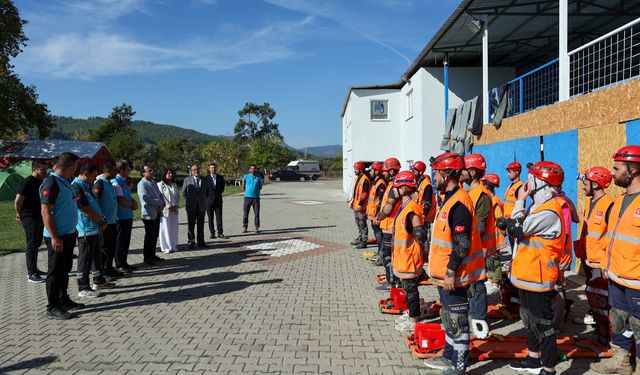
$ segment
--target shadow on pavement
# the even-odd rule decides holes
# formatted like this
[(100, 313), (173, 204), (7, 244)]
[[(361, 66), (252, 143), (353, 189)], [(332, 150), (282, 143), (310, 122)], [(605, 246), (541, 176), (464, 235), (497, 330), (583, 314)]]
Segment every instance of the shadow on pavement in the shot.
[(8, 373), (10, 371), (26, 370), (31, 369), (35, 369), (40, 367), (45, 366), (56, 361), (59, 358), (55, 356), (47, 356), (45, 357), (41, 357), (27, 360), (23, 361), (4, 367), (0, 367), (0, 374)]

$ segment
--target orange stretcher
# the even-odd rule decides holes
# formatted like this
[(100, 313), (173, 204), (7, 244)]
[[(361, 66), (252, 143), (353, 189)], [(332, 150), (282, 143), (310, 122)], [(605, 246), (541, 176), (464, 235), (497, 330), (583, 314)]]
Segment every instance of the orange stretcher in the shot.
[[(509, 319), (507, 320), (519, 319), (519, 314), (516, 310), (515, 312), (508, 309), (505, 305), (500, 303), (488, 305), (487, 313), (487, 317), (493, 319)], [(431, 307), (433, 309), (439, 313), (440, 307), (441, 309), (441, 304), (437, 302), (434, 302)]]
[(398, 315), (403, 314), (406, 309), (407, 311), (406, 294), (402, 288), (392, 287), (390, 290), (390, 294), (389, 298), (379, 300), (378, 306), (381, 313)]
[[(522, 336), (504, 336), (493, 334), (485, 339), (471, 338), (470, 358), (480, 361), (492, 359), (507, 359), (524, 358), (528, 355), (527, 344), (527, 338)], [(405, 340), (414, 357), (423, 359), (437, 357), (442, 355), (445, 343), (445, 332), (438, 323), (418, 323), (412, 335), (407, 336)], [(564, 358), (607, 358), (613, 355), (612, 350), (590, 338), (559, 336), (557, 340), (559, 354)]]

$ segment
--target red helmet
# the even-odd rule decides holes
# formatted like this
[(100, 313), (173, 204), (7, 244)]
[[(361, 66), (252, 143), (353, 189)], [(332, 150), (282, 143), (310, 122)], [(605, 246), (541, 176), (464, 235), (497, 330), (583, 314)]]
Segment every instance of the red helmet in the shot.
[(595, 166), (597, 167), (592, 167), (588, 169), (585, 173), (585, 178), (589, 180), (597, 183), (601, 188), (605, 189), (609, 187), (612, 180), (612, 174), (607, 168), (603, 167)]
[(486, 175), (482, 177), (481, 181), (487, 181), (491, 183), (493, 185), (497, 187), (501, 186), (500, 185), (500, 179), (498, 175), (496, 174), (486, 174)]
[(397, 188), (401, 187), (402, 186), (408, 186), (414, 188), (416, 188), (417, 184), (417, 182), (415, 174), (411, 171), (400, 171), (395, 177), (393, 182), (393, 186)]
[(383, 166), (383, 171), (386, 171), (394, 169), (396, 170), (400, 170), (401, 166), (400, 161), (396, 158), (389, 158), (384, 161)]
[(561, 166), (553, 162), (547, 161), (541, 161), (532, 165), (529, 169), (529, 173), (541, 180), (546, 182), (552, 186), (560, 186), (564, 179), (564, 172)]
[(613, 160), (616, 161), (627, 162), (640, 163), (640, 146), (634, 145), (631, 145), (620, 148), (613, 156)]
[(411, 168), (416, 170), (420, 172), (420, 173), (424, 173), (426, 170), (426, 165), (424, 162), (420, 161), (415, 161), (411, 167)]
[(511, 170), (515, 170), (522, 171), (522, 167), (520, 163), (516, 161), (509, 163), (506, 168), (507, 171)]
[(465, 169), (474, 168), (475, 168), (482, 171), (486, 171), (486, 162), (484, 157), (480, 154), (470, 154), (464, 157), (465, 166)]
[(432, 170), (451, 170), (460, 171), (464, 169), (465, 165), (463, 157), (459, 154), (454, 152), (448, 152), (440, 155), (433, 161), (432, 166)]
[(354, 164), (354, 169), (358, 169), (363, 170), (365, 169), (365, 166), (363, 162), (359, 161), (355, 163)]
[(375, 162), (371, 164), (370, 168), (379, 172), (380, 174), (383, 170), (383, 167), (381, 163), (379, 162)]

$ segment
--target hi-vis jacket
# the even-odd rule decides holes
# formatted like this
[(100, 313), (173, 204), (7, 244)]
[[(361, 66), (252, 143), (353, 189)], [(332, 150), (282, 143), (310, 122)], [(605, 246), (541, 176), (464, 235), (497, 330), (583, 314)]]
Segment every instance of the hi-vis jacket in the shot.
[(383, 208), (387, 203), (390, 194), (394, 194), (395, 202), (392, 211), (389, 216), (380, 221), (380, 227), (383, 233), (389, 234), (393, 233), (394, 228), (393, 228), (395, 216), (396, 216), (401, 205), (401, 198), (396, 190), (394, 191), (392, 182), (390, 181), (387, 186), (386, 190), (381, 203), (381, 208)]
[[(593, 210), (591, 210), (591, 205), (592, 201), (590, 198), (586, 203), (583, 218), (581, 237), (577, 244), (584, 244), (584, 248), (580, 249), (576, 246), (576, 256), (581, 256), (585, 258), (585, 263), (590, 267), (600, 269), (604, 261), (610, 240), (607, 234), (608, 228), (606, 217), (608, 211), (614, 203), (614, 199), (609, 195), (605, 194), (595, 202)], [(579, 254), (581, 249), (585, 252)]]
[[(552, 198), (545, 202), (532, 208), (523, 223), (524, 238), (516, 242), (511, 269), (510, 280), (516, 288), (537, 292), (541, 292), (554, 290), (560, 273), (559, 263), (564, 251), (565, 231), (562, 222), (562, 210), (559, 203), (556, 199)], [(523, 208), (524, 202), (517, 202), (513, 213), (515, 218), (523, 215)]]
[(431, 281), (438, 286), (442, 286), (445, 277), (450, 255), (453, 250), (453, 231), (449, 224), (448, 218), (454, 205), (459, 202), (467, 208), (473, 217), (470, 235), (471, 246), (466, 256), (456, 271), (454, 278), (454, 287), (460, 287), (468, 285), (478, 280), (486, 278), (484, 254), (482, 247), (481, 239), (478, 231), (476, 230), (477, 224), (474, 212), (474, 205), (467, 192), (463, 189), (459, 189), (450, 197), (445, 201), (437, 212), (432, 233), (429, 255), (428, 272)]
[(385, 194), (380, 195), (376, 195), (381, 185), (386, 187), (386, 182), (383, 178), (379, 178), (376, 182), (372, 187), (369, 193), (367, 208), (367, 215), (371, 220), (375, 219), (381, 207), (382, 197)]
[(431, 206), (429, 212), (423, 217), (424, 221), (428, 223), (432, 223), (435, 217), (437, 207), (435, 194), (433, 193), (433, 189), (431, 189), (431, 195), (426, 197), (426, 187), (432, 185), (432, 182), (429, 176), (424, 175), (422, 180), (419, 185), (417, 191), (416, 200), (421, 210), (421, 216), (424, 211), (425, 205), (429, 200), (431, 202)]
[[(488, 217), (487, 216), (485, 231), (481, 236), (483, 250), (485, 254), (485, 258), (498, 252), (497, 242), (496, 223), (496, 219), (492, 209)], [(482, 194), (486, 195), (488, 199), (491, 199), (492, 194), (483, 184), (479, 184), (468, 191), (470, 197), (473, 203), (475, 208)]]
[(418, 203), (411, 199), (402, 204), (394, 220), (394, 235), (392, 259), (392, 267), (394, 274), (401, 279), (408, 279), (417, 277), (423, 273), (424, 257), (423, 246), (415, 240), (414, 234), (407, 231), (407, 226), (411, 224), (408, 218), (409, 214), (415, 214), (419, 219), (422, 224), (422, 211)]
[(367, 185), (370, 187), (370, 180), (368, 176), (364, 173), (356, 179), (355, 186), (353, 193), (352, 201), (349, 208), (355, 209), (358, 205), (360, 208), (359, 212), (366, 210), (368, 194), (369, 194), (369, 189), (364, 187)]
[[(499, 218), (504, 216), (503, 211), (503, 204), (498, 195), (492, 194), (492, 211), (496, 220)], [(496, 225), (495, 229), (496, 235), (496, 247), (498, 251), (502, 250), (508, 247), (505, 235), (502, 230), (500, 230)]]
[(620, 213), (624, 194), (616, 199), (610, 214), (608, 235), (611, 240), (607, 249), (604, 268), (608, 273), (609, 279), (619, 284), (633, 289), (640, 290), (640, 195), (637, 195), (621, 216)]
[(520, 181), (512, 183), (509, 187), (505, 193), (503, 208), (504, 216), (506, 218), (511, 218), (512, 212), (517, 198), (515, 195), (516, 191), (524, 184)]

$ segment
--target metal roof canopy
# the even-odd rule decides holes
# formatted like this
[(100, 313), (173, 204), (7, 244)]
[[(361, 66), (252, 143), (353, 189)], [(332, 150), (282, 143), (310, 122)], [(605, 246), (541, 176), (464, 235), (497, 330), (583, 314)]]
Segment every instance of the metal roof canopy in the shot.
[[(442, 67), (446, 52), (451, 67), (481, 66), (482, 58), (482, 41), (481, 30), (474, 33), (472, 23), (482, 19), (485, 14), (488, 18), (489, 48), (489, 67), (515, 67), (519, 75), (558, 57), (559, 0), (463, 0), (425, 47), (403, 75), (403, 80), (407, 80), (422, 67)], [(570, 0), (568, 4), (568, 49), (572, 50), (613, 30), (635, 19), (640, 16), (640, 0)]]

